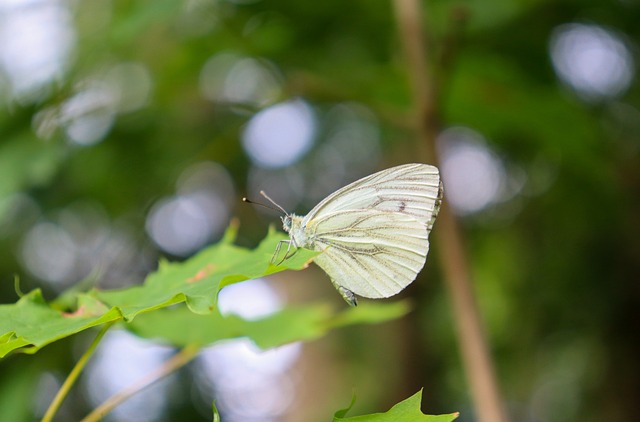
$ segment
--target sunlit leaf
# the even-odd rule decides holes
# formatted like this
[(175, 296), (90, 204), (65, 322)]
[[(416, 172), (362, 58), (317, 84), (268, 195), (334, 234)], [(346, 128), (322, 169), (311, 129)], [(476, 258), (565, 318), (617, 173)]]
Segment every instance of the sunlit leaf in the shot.
[(233, 245), (234, 229), (230, 229), (229, 233), (221, 242), (202, 251), (187, 261), (180, 263), (161, 262), (158, 270), (148, 276), (143, 285), (114, 291), (97, 291), (91, 292), (106, 305), (118, 307), (128, 322), (140, 313), (185, 301), (193, 312), (204, 314), (209, 313), (215, 308), (219, 290), (227, 285), (272, 274), (287, 269), (302, 269), (316, 253), (301, 249), (292, 257), (278, 266), (270, 264), (276, 244), (285, 238), (283, 234), (271, 231), (255, 250), (251, 250)]
[(215, 407), (215, 402), (212, 402), (213, 418), (213, 422), (220, 422), (220, 416), (216, 406)]
[[(226, 285), (263, 276), (288, 269), (303, 269), (315, 252), (301, 250), (281, 265), (275, 266), (270, 263), (275, 245), (284, 238), (284, 234), (271, 231), (258, 248), (251, 250), (232, 245), (237, 228), (231, 227), (221, 242), (206, 249), (192, 258), (182, 263), (161, 263), (159, 270), (149, 275), (143, 285), (114, 291), (92, 291), (86, 294), (77, 292), (74, 302), (78, 303), (74, 311), (66, 312), (57, 305), (53, 307), (45, 302), (39, 290), (35, 290), (24, 296), (16, 304), (0, 305), (0, 358), (17, 348), (26, 353), (34, 353), (43, 346), (94, 326), (120, 319), (131, 321), (136, 315), (185, 301), (190, 310), (199, 313), (209, 313), (215, 309), (218, 292)], [(257, 343), (268, 345), (268, 341), (279, 342), (277, 335), (272, 339), (261, 339), (258, 332)], [(302, 335), (294, 336), (297, 340), (313, 336), (307, 326)], [(70, 295), (65, 295), (65, 303), (72, 302)], [(234, 324), (224, 320), (224, 324)], [(295, 323), (290, 329), (295, 330)], [(301, 312), (315, 312), (309, 310)]]
[(345, 416), (351, 409), (355, 403), (355, 395), (352, 399), (351, 403), (348, 408), (337, 411), (334, 416), (333, 422), (397, 422), (401, 421), (424, 422), (450, 422), (454, 420), (459, 416), (459, 412), (443, 415), (425, 415), (420, 409), (422, 398), (422, 389), (412, 396), (395, 405), (388, 412), (350, 417)]
[(151, 338), (159, 338), (179, 347), (190, 345), (202, 346), (221, 340), (242, 337), (250, 338), (259, 348), (266, 349), (298, 341), (307, 341), (319, 338), (332, 329), (348, 325), (368, 323), (379, 323), (403, 316), (411, 309), (406, 302), (387, 302), (389, 303), (373, 304), (365, 303), (356, 308), (346, 308), (337, 314), (328, 304), (318, 304), (301, 308), (287, 308), (261, 319), (247, 320), (236, 315), (222, 316), (217, 312), (207, 315), (194, 314), (183, 306), (140, 315), (127, 327), (140, 336)]
[(34, 353), (42, 347), (55, 341), (97, 325), (122, 318), (118, 308), (109, 309), (93, 297), (81, 294), (78, 298), (78, 309), (72, 313), (66, 313), (52, 308), (44, 301), (40, 290), (34, 290), (20, 299), (17, 303), (9, 305), (0, 305), (0, 357), (4, 357), (7, 353), (19, 348), (26, 353)]

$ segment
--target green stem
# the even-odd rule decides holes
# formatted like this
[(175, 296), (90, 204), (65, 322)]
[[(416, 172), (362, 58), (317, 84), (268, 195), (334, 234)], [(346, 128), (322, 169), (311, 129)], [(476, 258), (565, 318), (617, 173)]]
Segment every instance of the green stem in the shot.
[(80, 422), (96, 422), (100, 420), (113, 409), (126, 400), (150, 385), (180, 368), (188, 363), (196, 357), (199, 352), (199, 348), (195, 346), (187, 346), (157, 369), (140, 380), (112, 396), (100, 405), (84, 418)]
[(21, 289), (20, 286), (20, 279), (18, 275), (16, 273), (14, 276), (14, 289), (18, 297), (21, 298), (25, 295), (24, 294)]
[(104, 335), (107, 331), (116, 321), (112, 321), (105, 324), (93, 341), (90, 346), (76, 364), (57, 393), (54, 399), (51, 403), (44, 416), (41, 422), (50, 422), (66, 397), (91, 356)]

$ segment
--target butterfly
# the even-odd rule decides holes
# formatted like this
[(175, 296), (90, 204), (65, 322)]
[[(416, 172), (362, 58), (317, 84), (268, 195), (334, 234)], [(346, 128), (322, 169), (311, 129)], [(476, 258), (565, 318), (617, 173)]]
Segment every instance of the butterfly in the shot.
[(397, 294), (411, 283), (424, 266), (429, 248), (429, 236), (439, 211), (443, 195), (443, 188), (438, 169), (431, 165), (415, 163), (389, 168), (360, 179), (334, 192), (319, 203), (305, 217), (288, 213), (263, 192), (260, 193), (285, 214), (282, 218), (283, 228), (291, 238), (278, 243), (272, 261), (277, 257), (283, 244), (287, 244), (287, 252), (282, 260), (289, 258), (291, 249), (305, 248), (322, 252), (313, 261), (326, 272), (334, 286), (350, 306), (357, 306), (356, 295), (368, 298), (386, 298)]

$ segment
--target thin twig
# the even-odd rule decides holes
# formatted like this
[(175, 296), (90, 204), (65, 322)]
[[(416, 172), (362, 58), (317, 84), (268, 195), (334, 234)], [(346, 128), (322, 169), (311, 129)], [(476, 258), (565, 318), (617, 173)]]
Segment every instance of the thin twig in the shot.
[(116, 321), (112, 321), (104, 325), (89, 347), (78, 361), (66, 379), (47, 410), (41, 422), (50, 422), (66, 397), (70, 390), (103, 337), (108, 330)]
[[(448, 291), (451, 299), (463, 362), (473, 397), (477, 420), (481, 422), (506, 422), (507, 418), (503, 408), (492, 363), (472, 287), (471, 277), (462, 234), (456, 219), (445, 202), (440, 212), (436, 231), (439, 253)], [(400, 37), (405, 51), (415, 109), (416, 127), (422, 149), (423, 156), (429, 161), (437, 164), (438, 160), (435, 151), (435, 140), (440, 128), (437, 92), (432, 71), (429, 67), (426, 54), (429, 47), (423, 31), (423, 15), (419, 0), (393, 0)]]
[(200, 348), (193, 346), (187, 346), (152, 372), (136, 382), (120, 391), (109, 398), (80, 421), (83, 422), (94, 422), (98, 421), (120, 404), (147, 387), (187, 364), (197, 356)]

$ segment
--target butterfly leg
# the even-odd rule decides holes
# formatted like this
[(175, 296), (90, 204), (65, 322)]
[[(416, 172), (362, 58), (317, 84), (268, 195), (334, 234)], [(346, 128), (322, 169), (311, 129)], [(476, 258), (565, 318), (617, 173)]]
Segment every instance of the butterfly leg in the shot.
[(275, 264), (275, 261), (280, 252), (282, 244), (283, 243), (289, 243), (290, 245), (290, 240), (282, 240), (280, 241), (279, 241), (272, 256), (270, 263), (273, 264), (277, 265), (279, 264)]
[[(296, 254), (298, 249), (294, 242), (290, 241), (289, 243), (289, 247), (288, 247), (284, 257), (282, 259), (278, 264), (279, 265), (287, 259), (292, 257)], [(293, 253), (289, 254), (289, 253), (291, 250), (292, 244), (295, 249), (294, 249)]]
[[(271, 260), (271, 263), (275, 265), (279, 265), (287, 259), (293, 256), (297, 251), (297, 247), (292, 240), (282, 240), (278, 242), (275, 250)], [(276, 259), (281, 251), (282, 243), (287, 243), (288, 245), (287, 249), (283, 258), (276, 263), (275, 264)], [(291, 252), (292, 244), (295, 248), (294, 252), (290, 256), (290, 250)]]

